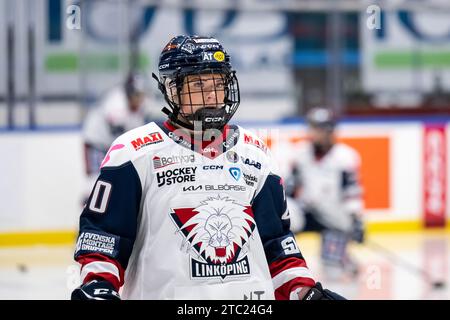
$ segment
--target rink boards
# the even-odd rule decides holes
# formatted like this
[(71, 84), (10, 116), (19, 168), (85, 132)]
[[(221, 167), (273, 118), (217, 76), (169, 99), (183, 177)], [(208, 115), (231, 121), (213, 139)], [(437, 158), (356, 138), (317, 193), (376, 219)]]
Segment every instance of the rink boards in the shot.
[[(394, 231), (409, 230), (420, 230), (424, 224), (437, 225), (444, 223), (449, 217), (449, 175), (448, 164), (450, 145), (448, 120), (434, 119), (430, 121), (415, 120), (383, 121), (347, 121), (338, 126), (339, 140), (353, 147), (360, 153), (362, 161), (361, 172), (365, 201), (365, 215), (371, 231), (388, 230)], [(1, 164), (4, 169), (4, 175), (0, 182), (1, 205), (0, 228), (0, 245), (28, 244), (42, 241), (48, 243), (65, 243), (71, 240), (76, 231), (85, 187), (82, 140), (79, 130), (50, 130), (32, 131), (22, 130), (0, 132), (0, 144), (2, 148)], [(299, 121), (291, 124), (267, 123), (242, 123), (259, 134), (268, 145), (278, 161), (283, 175), (287, 175), (299, 142), (305, 138), (305, 125)]]

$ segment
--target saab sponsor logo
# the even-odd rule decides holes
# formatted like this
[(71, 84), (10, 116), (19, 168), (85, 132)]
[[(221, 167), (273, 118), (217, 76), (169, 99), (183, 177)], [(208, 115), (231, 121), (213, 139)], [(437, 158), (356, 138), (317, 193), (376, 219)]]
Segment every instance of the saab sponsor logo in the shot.
[(204, 170), (223, 170), (223, 166), (221, 165), (206, 165), (201, 168)]
[(239, 161), (239, 157), (237, 153), (233, 151), (228, 151), (226, 154), (226, 158), (229, 162), (236, 163)]
[(153, 144), (159, 143), (163, 141), (163, 139), (160, 133), (158, 132), (153, 132), (144, 137), (136, 139), (130, 142), (136, 151), (146, 146)]
[(241, 170), (239, 168), (235, 167), (231, 167), (229, 170), (230, 173), (233, 178), (237, 181), (239, 181), (239, 180), (241, 176)]
[(153, 158), (153, 164), (155, 169), (157, 169), (171, 165), (176, 164), (194, 163), (195, 161), (195, 157), (192, 153), (192, 155), (187, 155), (163, 157), (155, 156)]
[(178, 233), (183, 236), (181, 250), (190, 254), (190, 270), (192, 279), (238, 277), (250, 275), (250, 267), (247, 256), (250, 249), (249, 242), (255, 228), (254, 215), (250, 205), (243, 205), (228, 197), (218, 197), (209, 197), (199, 202), (199, 206), (172, 209), (170, 216), (178, 229)]
[(106, 254), (110, 256), (116, 256), (119, 239), (118, 237), (96, 233), (87, 232), (83, 232), (79, 237), (77, 242), (75, 255), (81, 254), (86, 251), (89, 252), (96, 252)]
[(245, 182), (248, 186), (252, 186), (253, 187), (257, 181), (258, 181), (256, 177), (250, 174), (243, 173), (244, 178)]
[(257, 147), (265, 152), (267, 152), (267, 148), (264, 143), (260, 141), (261, 140), (255, 138), (249, 135), (245, 134), (244, 135), (244, 143), (253, 145)]
[(170, 185), (178, 183), (195, 182), (195, 173), (198, 167), (187, 167), (185, 168), (177, 168), (172, 170), (168, 170), (156, 173), (157, 179), (158, 187), (165, 185)]
[(253, 160), (251, 160), (248, 158), (241, 157), (242, 162), (247, 165), (252, 166), (260, 170), (261, 168), (261, 163), (259, 162), (257, 162)]

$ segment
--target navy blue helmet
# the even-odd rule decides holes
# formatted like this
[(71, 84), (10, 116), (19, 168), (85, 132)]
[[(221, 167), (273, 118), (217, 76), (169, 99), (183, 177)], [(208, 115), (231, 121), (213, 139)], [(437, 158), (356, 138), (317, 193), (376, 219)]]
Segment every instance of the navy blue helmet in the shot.
[[(220, 129), (224, 127), (235, 113), (240, 103), (240, 97), (238, 81), (230, 62), (230, 57), (219, 41), (211, 37), (181, 35), (171, 39), (161, 52), (158, 67), (160, 76), (152, 75), (158, 82), (158, 86), (170, 108), (164, 108), (163, 112), (167, 114), (170, 120), (188, 129), (194, 129), (194, 123), (201, 124), (203, 130), (211, 128)], [(205, 99), (210, 95), (216, 99), (212, 102)], [(214, 85), (208, 87), (202, 85), (208, 81)]]
[(333, 111), (328, 108), (324, 107), (314, 107), (307, 113), (306, 118), (309, 125), (313, 127), (320, 128), (324, 129), (328, 131), (333, 131), (336, 125), (337, 120)]
[(124, 85), (125, 92), (127, 97), (130, 98), (134, 95), (139, 94), (144, 94), (147, 92), (148, 88), (147, 79), (143, 73), (135, 71), (130, 71), (127, 76)]

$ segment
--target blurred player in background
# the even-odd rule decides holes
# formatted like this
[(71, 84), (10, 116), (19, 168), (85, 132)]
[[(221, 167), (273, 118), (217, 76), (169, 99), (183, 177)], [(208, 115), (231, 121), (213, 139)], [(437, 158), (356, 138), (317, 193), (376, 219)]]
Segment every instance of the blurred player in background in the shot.
[(148, 110), (148, 99), (149, 87), (148, 80), (145, 75), (139, 72), (132, 71), (127, 76), (123, 83), (107, 92), (105, 96), (101, 99), (96, 107), (89, 111), (84, 122), (82, 133), (84, 143), (85, 157), (85, 168), (88, 179), (86, 192), (90, 192), (93, 184), (100, 171), (101, 163), (105, 156), (112, 142), (119, 136), (125, 132), (137, 127), (141, 126), (150, 121), (150, 116)]
[(291, 229), (294, 233), (312, 231), (321, 233), (321, 255), (322, 263), (328, 276), (340, 275), (342, 271), (350, 272), (351, 276), (357, 274), (357, 265), (350, 257), (348, 251), (348, 243), (353, 240), (361, 244), (364, 240), (364, 230), (362, 218), (363, 203), (362, 190), (359, 179), (360, 156), (354, 149), (347, 145), (336, 142), (334, 132), (336, 124), (336, 120), (332, 112), (325, 108), (313, 108), (307, 115), (309, 139), (300, 143), (296, 153), (291, 177), (287, 181), (287, 194), (295, 200), (297, 214), (291, 213)]

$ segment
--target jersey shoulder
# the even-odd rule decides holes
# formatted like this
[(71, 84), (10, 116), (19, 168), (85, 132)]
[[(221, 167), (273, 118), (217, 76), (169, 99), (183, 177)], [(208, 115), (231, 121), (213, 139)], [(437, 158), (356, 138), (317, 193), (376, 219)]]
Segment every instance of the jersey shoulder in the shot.
[[(263, 140), (256, 134), (250, 130), (239, 127), (240, 136), (238, 142), (238, 152), (243, 155), (242, 161), (245, 167), (253, 170), (254, 174), (260, 175), (265, 177), (269, 174), (273, 174), (280, 175), (280, 170), (276, 156), (271, 151)], [(256, 166), (252, 165), (256, 162)]]
[(128, 131), (121, 135), (113, 142), (106, 155), (101, 167), (108, 167), (119, 166), (129, 161), (133, 161), (158, 149), (167, 139), (159, 126), (153, 122), (147, 124)]
[(304, 153), (308, 153), (312, 152), (312, 145), (310, 141), (306, 139), (299, 142), (295, 145), (296, 150), (301, 153), (304, 154)]
[(264, 141), (253, 132), (240, 126), (237, 126), (239, 130), (240, 134), (239, 145), (240, 143), (241, 148), (248, 148), (248, 150), (252, 152), (252, 151), (255, 152), (260, 155), (267, 155), (269, 151), (267, 146)]
[(107, 125), (101, 109), (97, 108), (93, 108), (88, 111), (83, 122), (82, 127), (82, 135), (84, 140), (87, 140), (87, 142), (90, 142), (99, 140), (98, 135), (107, 133)]
[(309, 140), (305, 139), (297, 143), (293, 146), (294, 162), (298, 162), (302, 163), (308, 161), (310, 161), (314, 159), (313, 150), (311, 142)]
[(359, 153), (353, 148), (346, 144), (342, 143), (336, 143), (334, 147), (333, 154), (336, 160), (343, 168), (346, 168), (351, 169), (359, 167), (361, 162), (361, 158)]
[(117, 112), (120, 115), (126, 111), (128, 107), (128, 103), (124, 92), (121, 87), (116, 87), (106, 92), (102, 98), (99, 104), (99, 109), (101, 109), (105, 117), (113, 117)]

